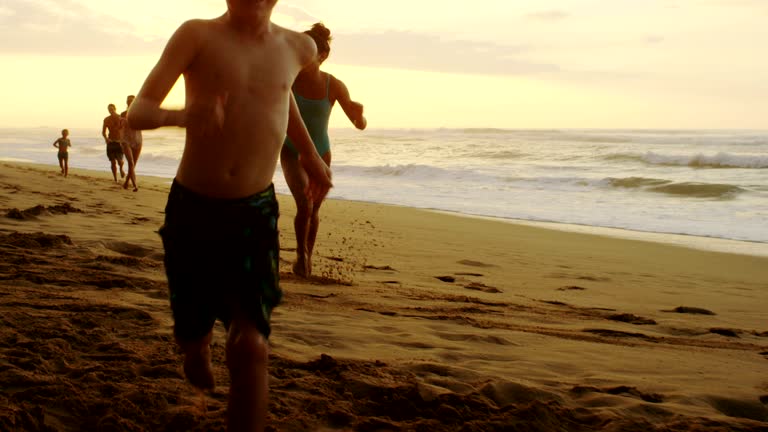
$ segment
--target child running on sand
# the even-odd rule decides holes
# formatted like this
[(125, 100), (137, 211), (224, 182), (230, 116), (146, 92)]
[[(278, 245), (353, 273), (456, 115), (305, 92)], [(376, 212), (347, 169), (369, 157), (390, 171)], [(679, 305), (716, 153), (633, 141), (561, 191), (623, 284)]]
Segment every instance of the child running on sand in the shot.
[(68, 137), (69, 133), (68, 129), (63, 129), (61, 132), (62, 136), (53, 142), (53, 146), (58, 149), (58, 159), (61, 170), (61, 174), (66, 178), (68, 174), (68, 148), (71, 147), (71, 143)]
[[(175, 336), (184, 354), (184, 371), (190, 382), (201, 390), (215, 387), (211, 364), (212, 328), (217, 317), (227, 326), (226, 363), (231, 379), (227, 415), (228, 431), (259, 431), (264, 429), (267, 406), (268, 384), (267, 362), (271, 312), (283, 296), (278, 284), (278, 210), (272, 180), (286, 131), (299, 151), (303, 167), (311, 180), (306, 191), (313, 199), (322, 200), (330, 187), (330, 170), (317, 153), (301, 118), (290, 88), (297, 74), (317, 56), (314, 43), (310, 37), (272, 24), (271, 15), (277, 0), (227, 0), (227, 13), (215, 19), (186, 21), (173, 35), (128, 112), (129, 127), (139, 130), (170, 126), (186, 127), (186, 145), (167, 201), (165, 222), (160, 231), (163, 242)], [(187, 90), (184, 110), (167, 110), (159, 107), (182, 73)]]

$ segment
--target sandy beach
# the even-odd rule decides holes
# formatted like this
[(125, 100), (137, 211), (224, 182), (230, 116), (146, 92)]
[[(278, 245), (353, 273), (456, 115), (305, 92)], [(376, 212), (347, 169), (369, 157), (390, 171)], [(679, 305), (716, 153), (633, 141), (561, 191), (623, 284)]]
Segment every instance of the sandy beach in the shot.
[[(663, 244), (568, 232), (401, 207), (332, 200), (324, 205), (312, 279), (303, 281), (290, 273), (295, 243), (292, 227), (294, 207), (291, 197), (281, 196), (281, 282), (287, 297), (273, 315), (269, 431), (768, 431), (768, 258), (702, 251)], [(223, 362), (223, 327), (217, 323), (214, 354), (217, 389), (204, 396), (183, 381), (180, 355), (175, 349), (159, 235), (169, 180), (140, 176), (139, 193), (124, 190), (111, 180), (111, 173), (73, 169), (65, 180), (57, 167), (0, 161), (0, 431), (223, 431), (228, 378)]]

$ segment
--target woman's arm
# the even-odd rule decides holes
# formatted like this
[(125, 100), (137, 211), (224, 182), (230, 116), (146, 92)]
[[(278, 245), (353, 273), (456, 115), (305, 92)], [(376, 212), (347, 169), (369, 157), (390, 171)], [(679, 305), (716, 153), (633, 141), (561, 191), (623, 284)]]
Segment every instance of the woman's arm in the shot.
[(348, 89), (344, 83), (331, 75), (331, 101), (338, 101), (340, 105), (349, 119), (356, 128), (363, 131), (367, 126), (367, 120), (363, 114), (364, 108), (362, 104), (358, 102), (352, 101)]

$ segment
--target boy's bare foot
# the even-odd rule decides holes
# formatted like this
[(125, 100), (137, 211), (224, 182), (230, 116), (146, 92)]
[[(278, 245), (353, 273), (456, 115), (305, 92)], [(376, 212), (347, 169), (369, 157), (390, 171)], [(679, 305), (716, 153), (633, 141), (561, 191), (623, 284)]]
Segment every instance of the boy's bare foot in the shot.
[(127, 190), (128, 188), (128, 182), (126, 182), (128, 181), (124, 182), (122, 187)]
[(189, 382), (194, 386), (202, 390), (212, 390), (215, 386), (215, 380), (211, 366), (211, 356), (210, 347), (206, 346), (201, 352), (186, 352), (184, 362), (184, 373)]
[(305, 278), (309, 275), (307, 273), (306, 264), (305, 263), (301, 263), (298, 261), (296, 261), (293, 266), (293, 273), (298, 276)]
[(138, 187), (134, 187), (133, 192), (137, 192), (138, 191)]

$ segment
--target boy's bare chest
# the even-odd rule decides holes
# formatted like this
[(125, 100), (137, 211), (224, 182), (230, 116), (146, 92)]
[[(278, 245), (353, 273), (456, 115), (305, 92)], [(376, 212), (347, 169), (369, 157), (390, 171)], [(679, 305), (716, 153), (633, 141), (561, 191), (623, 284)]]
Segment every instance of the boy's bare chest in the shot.
[(293, 80), (298, 71), (297, 63), (290, 54), (274, 45), (255, 47), (245, 47), (241, 45), (218, 44), (209, 47), (201, 53), (196, 62), (193, 72), (198, 79), (198, 83), (212, 89), (220, 89), (229, 91), (261, 94), (265, 92), (282, 91), (288, 91)]

